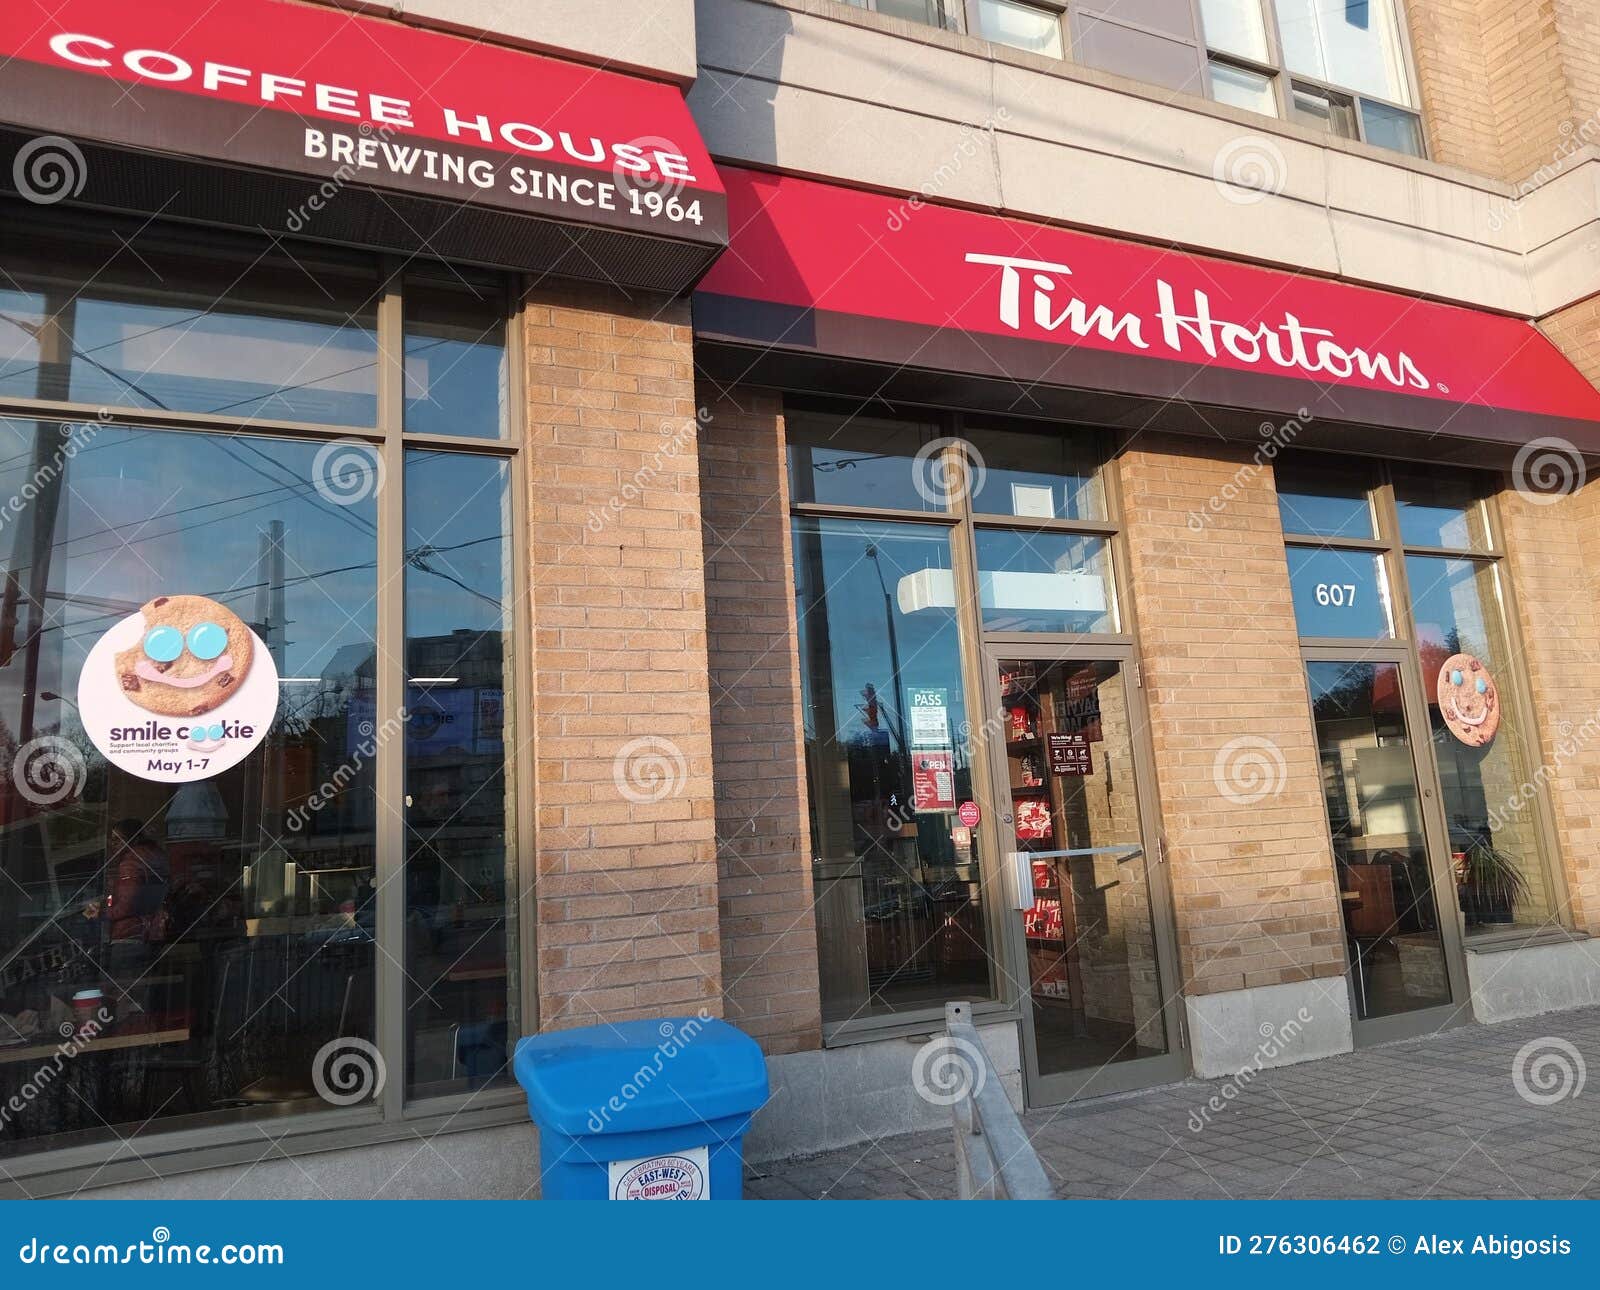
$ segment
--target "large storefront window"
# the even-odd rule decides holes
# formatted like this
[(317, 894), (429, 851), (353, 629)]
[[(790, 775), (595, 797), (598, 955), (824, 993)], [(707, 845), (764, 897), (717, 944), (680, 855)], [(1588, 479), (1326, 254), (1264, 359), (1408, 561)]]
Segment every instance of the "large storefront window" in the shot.
[[(1055, 664), (1048, 653), (1078, 638), (1120, 649), (1108, 510), (1093, 437), (1019, 423), (834, 414), (791, 407), (786, 418), (813, 870), (824, 1022), (832, 1027), (936, 1009), (949, 998), (1043, 997), (1039, 1072), (1058, 1074), (1091, 1058), (1099, 1066), (1163, 1050), (1159, 1010), (1144, 1010), (1132, 1031), (1129, 999), (1155, 978), (1136, 798), (1128, 777), (1132, 736), (1126, 719), (1103, 728), (1102, 708), (1125, 716), (1124, 665), (1114, 658)], [(1040, 978), (1025, 989), (1006, 962), (1005, 910), (986, 897), (1003, 885), (1000, 857), (982, 854), (985, 836), (1067, 874), (1074, 899), (1037, 891), (1026, 970)], [(978, 719), (986, 686), (998, 675), (1001, 721)], [(1074, 1041), (1096, 1025), (1117, 1040), (1102, 1050)], [(1021, 760), (1002, 790), (996, 775), (1013, 755)], [(1052, 943), (1065, 918), (1081, 930)], [(1022, 678), (1051, 678), (1037, 693)], [(1037, 660), (1015, 661), (1016, 652), (1043, 651)], [(1071, 982), (1069, 1006), (1054, 997)]]
[[(1393, 735), (1376, 726), (1375, 747), (1431, 742), (1431, 755), (1421, 768), (1428, 801), (1437, 785), (1441, 886), (1449, 883), (1468, 938), (1513, 928), (1532, 929), (1563, 921), (1545, 853), (1531, 729), (1519, 696), (1519, 665), (1506, 606), (1505, 576), (1490, 497), (1494, 480), (1467, 472), (1358, 469), (1310, 456), (1279, 464), (1278, 493), (1301, 638), (1325, 652), (1339, 641), (1372, 642), (1363, 657), (1370, 664), (1391, 648), (1406, 665), (1406, 678), (1374, 679), (1366, 705), (1389, 719)], [(1414, 687), (1425, 729), (1406, 731), (1401, 699), (1403, 688)], [(1380, 780), (1351, 774), (1334, 781), (1370, 798)], [(1313, 677), (1314, 707), (1346, 702)], [(1362, 811), (1330, 808), (1337, 844), (1341, 819), (1360, 820)], [(1362, 906), (1345, 887), (1347, 923)], [(1414, 840), (1398, 848), (1412, 855)]]
[[(265, 258), (257, 246), (178, 256), (145, 237), (134, 251), (88, 237), (78, 244), (11, 242), (0, 299), (0, 531), (0, 1105), (19, 1106), (0, 1127), (0, 1156), (205, 1127), (226, 1138), (259, 1118), (344, 1107), (373, 1121), (415, 1099), (502, 1084), (521, 1009), (516, 963), (512, 641), (511, 438), (505, 409), (505, 293), (495, 280), (441, 311), (435, 287), (402, 309), (408, 285), (359, 262)], [(301, 422), (364, 427), (360, 439), (308, 435)], [(505, 451), (449, 452), (451, 437), (506, 441)]]

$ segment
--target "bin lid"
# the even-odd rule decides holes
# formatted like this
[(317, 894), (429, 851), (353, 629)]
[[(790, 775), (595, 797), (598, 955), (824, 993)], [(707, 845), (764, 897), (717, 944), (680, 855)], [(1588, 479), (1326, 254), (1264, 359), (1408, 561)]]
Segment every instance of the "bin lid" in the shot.
[(756, 1042), (736, 1027), (717, 1019), (679, 1017), (590, 1026), (527, 1037), (518, 1042), (513, 1060), (516, 1077), (527, 1094), (531, 1117), (542, 1127), (573, 1136), (646, 1131), (690, 1124), (756, 1111), (766, 1100), (769, 1086), (764, 1058)]

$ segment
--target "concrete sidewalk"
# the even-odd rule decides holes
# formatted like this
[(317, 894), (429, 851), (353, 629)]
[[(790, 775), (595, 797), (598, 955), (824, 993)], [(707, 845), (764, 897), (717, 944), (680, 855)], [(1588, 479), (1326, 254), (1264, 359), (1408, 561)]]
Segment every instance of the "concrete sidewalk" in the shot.
[[(1600, 1062), (1600, 1007), (1493, 1026), (1468, 1025), (1443, 1034), (1255, 1074), (1244, 1081), (1192, 1081), (1123, 1097), (1028, 1113), (1023, 1121), (1061, 1198), (1600, 1198), (1600, 1087), (1584, 1088), (1587, 1067)], [(881, 1138), (838, 1152), (752, 1168), (748, 1194), (763, 1199), (950, 1198), (956, 1191), (955, 1151), (948, 1131)], [(1207, 1109), (1214, 1096), (1222, 1110)]]

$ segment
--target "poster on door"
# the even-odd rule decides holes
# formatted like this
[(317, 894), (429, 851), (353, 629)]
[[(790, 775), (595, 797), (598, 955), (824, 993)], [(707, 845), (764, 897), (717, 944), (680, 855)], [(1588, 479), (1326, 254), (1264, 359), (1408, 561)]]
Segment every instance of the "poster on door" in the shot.
[(915, 749), (947, 749), (951, 744), (948, 713), (948, 691), (943, 688), (927, 688), (915, 687), (908, 690), (909, 728), (910, 748)]
[(1092, 761), (1092, 746), (1088, 736), (1080, 733), (1053, 733), (1048, 734), (1048, 754), (1051, 773), (1057, 776), (1088, 776), (1093, 774)]
[(953, 751), (948, 749), (914, 751), (912, 755), (913, 781), (913, 809), (917, 812), (947, 812), (955, 810)]

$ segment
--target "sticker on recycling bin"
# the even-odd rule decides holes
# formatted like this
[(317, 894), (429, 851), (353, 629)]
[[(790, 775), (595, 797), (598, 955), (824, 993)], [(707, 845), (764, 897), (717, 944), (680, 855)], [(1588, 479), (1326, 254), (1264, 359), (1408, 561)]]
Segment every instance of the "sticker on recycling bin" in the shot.
[(709, 1200), (709, 1170), (708, 1147), (702, 1146), (677, 1153), (609, 1163), (609, 1195), (612, 1200)]

